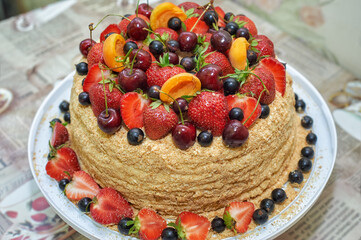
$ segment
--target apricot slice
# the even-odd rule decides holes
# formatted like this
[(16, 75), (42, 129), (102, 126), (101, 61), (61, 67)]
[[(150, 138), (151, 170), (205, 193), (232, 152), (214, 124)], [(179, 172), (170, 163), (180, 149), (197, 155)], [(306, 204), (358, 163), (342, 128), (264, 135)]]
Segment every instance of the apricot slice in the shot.
[(125, 43), (125, 39), (119, 34), (110, 34), (112, 35), (108, 36), (104, 42), (103, 47), (103, 56), (105, 64), (114, 71), (118, 72), (122, 71), (124, 68), (124, 64), (115, 60), (121, 59), (120, 57), (124, 56), (123, 48)]
[(150, 25), (153, 31), (154, 31), (159, 28), (167, 28), (169, 19), (173, 17), (177, 17), (182, 21), (184, 22), (186, 20), (187, 16), (182, 10), (182, 9), (172, 3), (168, 2), (167, 2), (160, 4), (154, 8), (150, 17)]
[(249, 44), (247, 40), (245, 38), (241, 37), (234, 40), (229, 51), (229, 57), (231, 64), (233, 67), (238, 69), (239, 70), (244, 70), (246, 66), (247, 62), (247, 50), (249, 46)]
[(180, 73), (168, 79), (163, 85), (161, 89), (160, 98), (163, 102), (169, 103), (173, 103), (173, 99), (168, 96), (167, 95), (162, 93), (162, 92), (166, 93), (176, 99), (185, 95), (192, 95), (201, 90), (201, 82), (195, 75), (188, 73)]

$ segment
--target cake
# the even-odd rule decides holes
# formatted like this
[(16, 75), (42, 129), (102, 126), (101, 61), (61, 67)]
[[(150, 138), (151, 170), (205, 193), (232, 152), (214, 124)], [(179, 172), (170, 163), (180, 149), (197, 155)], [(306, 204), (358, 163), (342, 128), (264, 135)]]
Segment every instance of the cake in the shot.
[[(301, 112), (305, 107), (303, 101), (296, 98), (292, 88), (292, 77), (285, 72), (285, 66), (276, 58), (272, 41), (265, 36), (259, 34), (254, 23), (244, 15), (225, 14), (220, 7), (214, 7), (212, 1), (204, 6), (189, 2), (183, 3), (178, 6), (167, 2), (152, 8), (146, 4), (139, 4), (137, 14), (124, 17), (119, 24), (110, 24), (101, 34), (99, 44), (89, 38), (81, 42), (80, 49), (84, 57), (76, 67), (70, 100), (71, 124), (66, 127), (53, 121), (52, 152), (47, 168), (49, 176), (59, 181), (59, 185), (69, 199), (91, 215), (94, 220), (107, 226), (127, 234), (138, 232), (141, 239), (157, 239), (163, 234), (170, 234), (174, 238), (200, 239), (211, 238), (213, 233), (219, 232), (216, 238), (233, 236), (235, 231), (242, 233), (268, 220), (276, 203), (274, 214), (289, 204), (297, 193), (289, 186), (286, 191), (281, 188), (288, 181), (300, 188), (304, 177), (299, 167), (306, 175), (312, 165), (313, 149), (304, 145), (315, 143), (315, 135), (308, 130), (312, 125), (312, 119), (306, 115), (301, 121), (296, 111)], [(67, 159), (70, 167), (60, 167), (53, 162), (61, 160), (54, 154), (65, 148), (72, 157)], [(103, 220), (102, 210), (113, 207), (111, 220)], [(145, 215), (157, 220), (157, 227), (148, 226)], [(165, 219), (177, 219), (175, 224), (166, 228)], [(109, 202), (101, 200), (108, 194), (114, 196)], [(197, 219), (197, 224), (191, 225), (189, 218)], [(236, 216), (240, 210), (246, 212), (241, 216)], [(54, 165), (61, 169), (54, 174)], [(114, 200), (119, 206), (113, 206), (110, 202)], [(194, 226), (198, 226), (200, 230), (193, 231)], [(91, 31), (96, 29), (90, 24)]]

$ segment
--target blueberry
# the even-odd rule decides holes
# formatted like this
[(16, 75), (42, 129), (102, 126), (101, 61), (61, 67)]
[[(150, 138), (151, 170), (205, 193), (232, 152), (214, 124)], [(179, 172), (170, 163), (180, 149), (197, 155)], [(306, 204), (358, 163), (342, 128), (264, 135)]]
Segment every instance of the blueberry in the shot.
[(237, 120), (242, 121), (244, 117), (244, 115), (243, 110), (237, 107), (232, 108), (229, 112), (229, 116), (230, 120)]
[(308, 129), (312, 127), (313, 123), (313, 119), (309, 116), (305, 115), (307, 116), (303, 116), (303, 118), (301, 120), (301, 125), (306, 129)]
[(231, 34), (231, 35), (235, 35), (239, 27), (237, 23), (233, 22), (229, 22), (229, 24), (228, 22), (225, 28), (225, 30)]
[(203, 131), (198, 135), (197, 139), (199, 144), (204, 147), (210, 146), (213, 140), (213, 136), (211, 132), (207, 131)]
[(283, 189), (279, 188), (277, 188), (273, 190), (271, 194), (272, 196), (273, 201), (276, 203), (280, 203), (284, 202), (287, 197), (286, 193)]
[(220, 233), (224, 231), (226, 226), (224, 221), (221, 217), (220, 219), (218, 216), (214, 218), (211, 223), (212, 230), (218, 233)]
[(130, 49), (138, 49), (138, 45), (134, 42), (132, 41), (130, 41), (126, 43), (125, 44), (123, 48), (123, 52), (126, 54), (128, 53)]
[(49, 122), (50, 124), (51, 129), (55, 124), (57, 122), (62, 123), (62, 122), (59, 118), (55, 118), (53, 119)]
[(270, 110), (269, 106), (265, 104), (261, 104), (261, 113), (260, 118), (264, 119), (268, 117), (269, 116)]
[(312, 161), (308, 158), (301, 158), (298, 162), (298, 167), (299, 167), (301, 171), (305, 172), (309, 172), (312, 168)]
[(297, 112), (301, 113), (304, 112), (306, 106), (305, 102), (301, 99), (298, 99), (295, 104), (295, 108)]
[(312, 144), (312, 145), (316, 144), (317, 140), (317, 135), (312, 132), (311, 132), (306, 136), (306, 140), (308, 144)]
[(216, 12), (214, 11), (207, 11), (204, 15), (204, 20), (209, 27), (213, 27), (213, 24), (216, 24), (218, 21), (218, 16)]
[(59, 108), (61, 112), (65, 112), (69, 111), (69, 105), (70, 105), (68, 101), (64, 100), (60, 103)]
[(107, 34), (103, 37), (106, 39), (111, 35), (116, 33), (115, 32), (111, 32)]
[(76, 70), (79, 75), (86, 75), (88, 72), (88, 64), (84, 62), (81, 62), (76, 65)]
[(177, 17), (173, 17), (169, 19), (168, 23), (168, 27), (176, 31), (180, 30), (182, 25), (181, 26), (182, 21)]
[(169, 51), (171, 52), (175, 52), (179, 50), (179, 42), (175, 40), (169, 40), (166, 44)]
[(309, 146), (302, 148), (301, 153), (302, 156), (307, 158), (312, 159), (314, 156), (314, 149), (313, 151), (312, 147), (307, 147)]
[(296, 103), (297, 102), (299, 98), (297, 94), (295, 93), (294, 94)]
[(260, 208), (264, 209), (268, 214), (271, 214), (273, 211), (275, 206), (275, 202), (271, 199), (265, 198), (267, 199), (263, 199), (260, 204)]
[(182, 59), (180, 63), (180, 65), (182, 65), (187, 72), (191, 71), (196, 67), (196, 63), (193, 57), (186, 57), (182, 58)]
[(258, 209), (254, 211), (253, 216), (253, 220), (254, 220), (256, 224), (265, 224), (263, 223), (267, 222), (268, 218), (268, 213), (263, 209)]
[(70, 119), (70, 112), (65, 112), (63, 117), (65, 122), (70, 123), (71, 122)]
[(90, 101), (88, 92), (81, 92), (78, 96), (78, 100), (81, 105), (86, 106), (90, 105), (91, 104)]
[(231, 17), (234, 17), (234, 14), (231, 12), (227, 12), (224, 17), (224, 20), (229, 21), (231, 20)]
[(125, 235), (129, 235), (129, 232), (130, 228), (135, 224), (132, 224), (128, 225), (128, 221), (132, 221), (134, 220), (128, 217), (125, 217), (120, 220), (118, 224), (118, 228), (119, 232)]
[(250, 34), (248, 29), (243, 27), (242, 27), (238, 29), (236, 33), (236, 37), (239, 38), (239, 37), (243, 37), (248, 41), (250, 37)]
[(161, 88), (161, 87), (157, 85), (155, 85), (151, 86), (148, 90), (147, 93), (150, 99), (151, 98), (156, 99), (160, 99), (160, 94), (158, 90), (162, 89)]
[(232, 78), (228, 78), (223, 81), (224, 94), (225, 96), (232, 95), (233, 95), (239, 90), (240, 84), (236, 79)]
[(249, 63), (249, 66), (252, 66), (257, 63), (257, 53), (251, 50), (247, 50), (247, 59)]
[(302, 172), (298, 170), (293, 170), (295, 171), (290, 172), (289, 177), (289, 181), (292, 183), (298, 183), (298, 184), (302, 183), (303, 179), (304, 179), (303, 176)]
[(90, 210), (90, 205), (92, 201), (92, 199), (88, 197), (85, 197), (83, 198), (79, 201), (77, 205), (78, 205), (79, 209), (83, 212), (89, 212)]
[(63, 191), (65, 190), (65, 186), (70, 182), (68, 179), (62, 179), (61, 181), (60, 179), (58, 186), (59, 184), (59, 188)]
[(127, 134), (127, 139), (129, 143), (129, 144), (134, 145), (138, 145), (143, 141), (144, 137), (144, 133), (141, 129), (137, 128), (133, 128), (129, 130)]
[(161, 42), (157, 40), (154, 40), (150, 43), (149, 48), (150, 52), (155, 56), (157, 56), (161, 55), (164, 51), (164, 47), (162, 43), (163, 42)]
[(168, 228), (163, 229), (161, 236), (162, 240), (177, 240), (178, 238), (178, 234), (176, 229), (171, 227), (166, 227)]

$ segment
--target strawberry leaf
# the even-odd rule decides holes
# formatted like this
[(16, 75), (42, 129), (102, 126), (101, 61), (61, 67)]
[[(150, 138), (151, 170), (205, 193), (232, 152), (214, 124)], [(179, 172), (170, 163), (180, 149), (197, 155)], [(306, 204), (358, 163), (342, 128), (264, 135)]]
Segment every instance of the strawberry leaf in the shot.
[(170, 110), (170, 109), (168, 104), (164, 104), (163, 103), (164, 107), (169, 114)]
[(237, 19), (234, 21), (237, 25), (238, 23), (238, 27), (241, 28), (245, 26), (248, 22), (242, 21)]
[(234, 226), (234, 221), (229, 212), (230, 211), (225, 211), (227, 212), (223, 215), (223, 219), (225, 224), (228, 229), (232, 229)]
[(182, 31), (186, 32), (187, 30), (187, 28), (184, 22), (181, 22)]
[(150, 106), (153, 110), (154, 109), (158, 108), (162, 103), (162, 101), (158, 100), (153, 102), (150, 104)]

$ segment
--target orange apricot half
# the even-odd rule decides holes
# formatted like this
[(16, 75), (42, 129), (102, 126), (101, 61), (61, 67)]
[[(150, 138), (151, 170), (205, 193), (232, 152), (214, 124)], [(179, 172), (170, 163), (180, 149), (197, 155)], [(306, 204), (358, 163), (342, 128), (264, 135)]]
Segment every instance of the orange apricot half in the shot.
[(241, 37), (234, 40), (229, 51), (229, 59), (233, 67), (238, 69), (239, 70), (244, 70), (246, 66), (247, 62), (247, 50), (249, 46), (249, 44), (247, 40), (245, 38)]
[(173, 99), (168, 96), (169, 95), (175, 99), (176, 99), (185, 95), (192, 95), (201, 90), (201, 81), (194, 75), (190, 73), (180, 73), (168, 79), (163, 85), (161, 89), (160, 98), (163, 102), (169, 103), (173, 103)]
[(173, 17), (177, 17), (182, 21), (184, 22), (188, 16), (182, 11), (183, 10), (174, 4), (169, 2), (165, 2), (161, 4), (154, 8), (150, 17), (150, 25), (153, 31), (154, 31), (159, 28), (167, 28), (169, 19)]
[(123, 70), (124, 68), (123, 63), (116, 61), (121, 59), (121, 57), (125, 55), (123, 51), (123, 48), (125, 44), (125, 39), (119, 34), (110, 34), (106, 39), (103, 44), (103, 56), (105, 64), (114, 71), (119, 72)]

